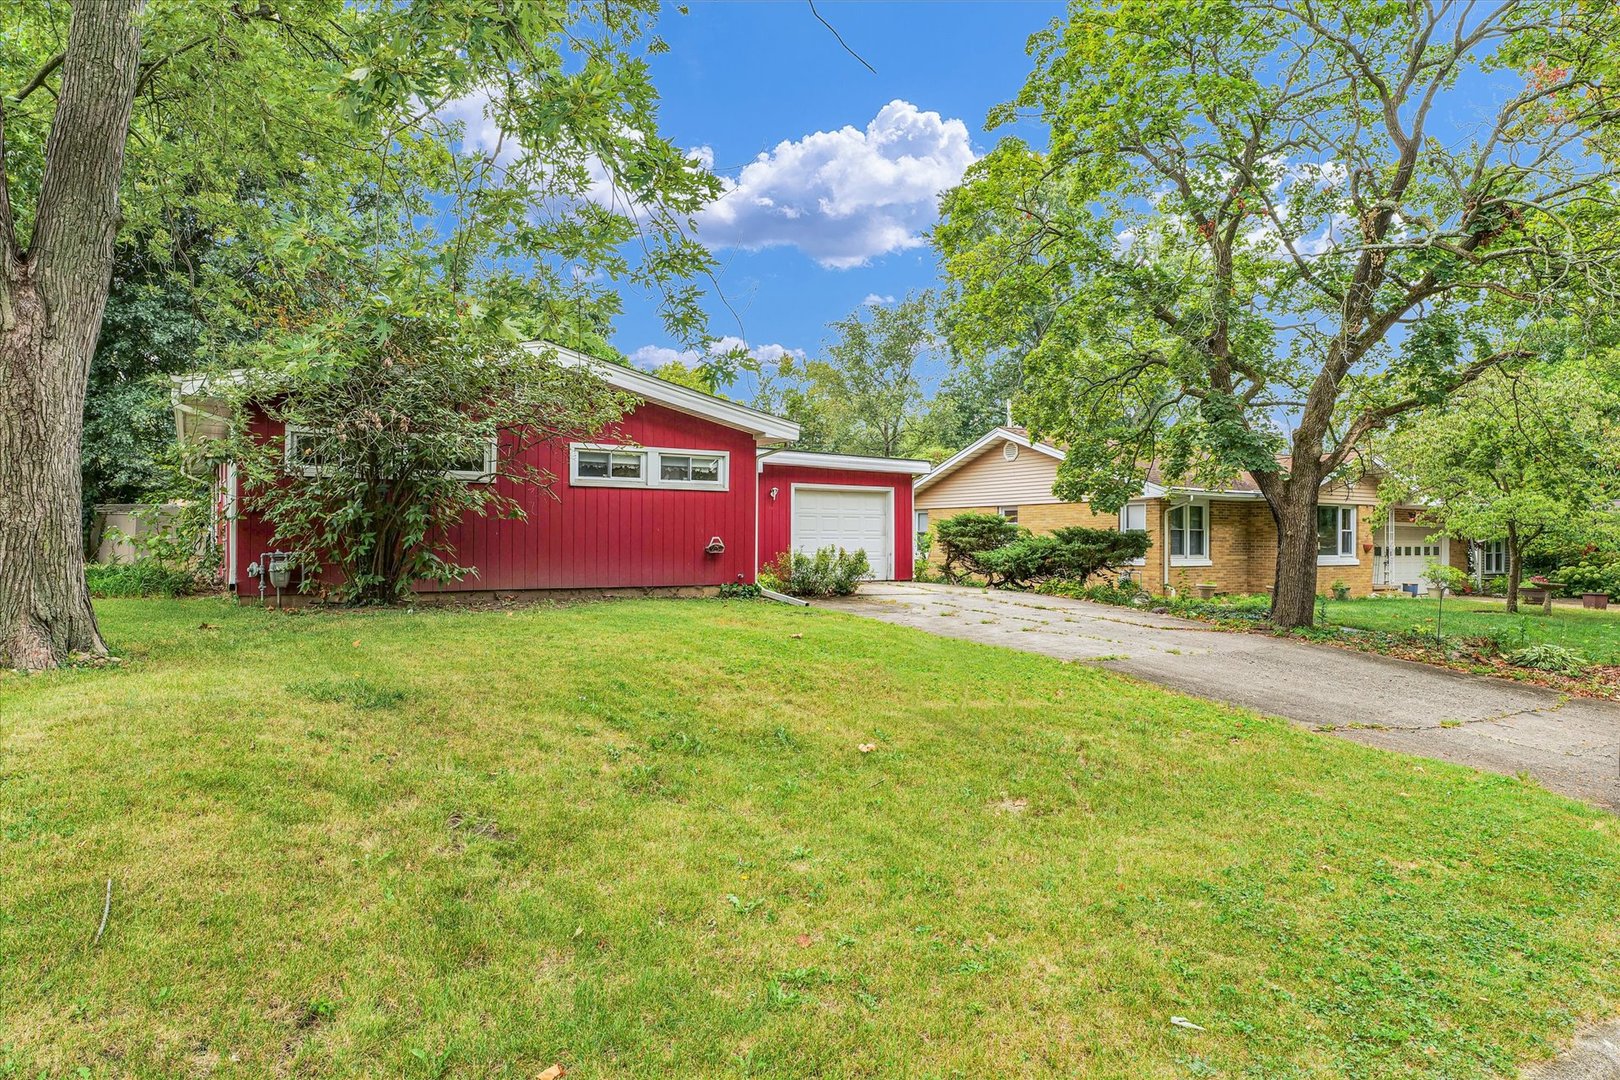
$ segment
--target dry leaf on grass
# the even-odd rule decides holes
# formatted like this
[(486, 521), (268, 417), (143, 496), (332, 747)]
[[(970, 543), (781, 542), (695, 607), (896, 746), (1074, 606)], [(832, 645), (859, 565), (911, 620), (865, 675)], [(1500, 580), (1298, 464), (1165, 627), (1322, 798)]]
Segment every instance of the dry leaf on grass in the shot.
[(554, 1064), (537, 1074), (536, 1080), (559, 1080), (566, 1075), (566, 1069), (560, 1064)]
[(811, 935), (800, 933), (795, 940), (799, 948), (809, 948), (813, 941)]
[(864, 744), (859, 744), (857, 748), (860, 753), (867, 754), (874, 752), (877, 749), (876, 744), (868, 743), (862, 743)]

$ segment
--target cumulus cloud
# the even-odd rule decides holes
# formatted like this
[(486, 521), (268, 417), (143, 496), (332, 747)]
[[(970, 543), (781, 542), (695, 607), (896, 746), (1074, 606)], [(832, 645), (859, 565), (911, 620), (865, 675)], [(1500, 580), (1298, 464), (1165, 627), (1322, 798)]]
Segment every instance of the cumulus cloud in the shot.
[(823, 266), (842, 269), (861, 265), (875, 257), (925, 244), (922, 234), (936, 219), (938, 193), (958, 183), (974, 157), (965, 123), (896, 99), (883, 107), (863, 130), (849, 125), (833, 132), (816, 132), (796, 141), (784, 141), (743, 168), (735, 178), (721, 177), (725, 193), (699, 216), (698, 235), (710, 246), (753, 250), (786, 245), (798, 247)]
[(695, 349), (676, 349), (662, 346), (644, 345), (629, 354), (631, 365), (646, 370), (654, 370), (674, 361), (690, 368), (699, 364), (708, 356), (718, 356), (740, 348), (763, 367), (778, 367), (785, 358), (803, 359), (806, 355), (803, 349), (791, 348), (775, 343), (751, 345), (741, 338), (734, 336), (724, 336), (709, 344), (706, 352)]
[[(845, 269), (863, 265), (875, 257), (925, 245), (924, 234), (936, 220), (939, 193), (957, 184), (975, 157), (966, 124), (898, 99), (884, 105), (863, 129), (851, 125), (781, 142), (732, 176), (719, 176), (724, 193), (697, 216), (698, 237), (710, 247), (755, 250), (780, 246), (795, 246), (825, 267)], [(516, 166), (523, 154), (516, 138), (500, 127), (493, 91), (481, 88), (443, 104), (434, 115), (441, 122), (461, 126), (460, 153), (490, 158), (502, 172)], [(576, 196), (642, 218), (645, 212), (616, 191), (606, 170), (596, 160), (587, 160), (585, 185)], [(715, 159), (713, 148), (701, 145), (688, 152), (696, 167), (713, 170)]]
[(894, 295), (882, 295), (875, 293), (870, 293), (862, 300), (862, 306), (882, 306), (892, 304), (896, 301)]

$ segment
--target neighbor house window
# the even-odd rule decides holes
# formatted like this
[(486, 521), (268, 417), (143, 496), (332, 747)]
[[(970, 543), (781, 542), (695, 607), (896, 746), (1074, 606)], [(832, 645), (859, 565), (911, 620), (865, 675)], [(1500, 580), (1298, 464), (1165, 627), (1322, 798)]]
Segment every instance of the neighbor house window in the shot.
[(704, 451), (684, 449), (573, 444), (570, 448), (570, 483), (574, 486), (635, 487), (705, 490), (729, 490), (729, 453), (721, 451)]
[(1199, 502), (1192, 502), (1173, 507), (1168, 515), (1169, 549), (1172, 562), (1193, 563), (1208, 561), (1208, 504)]
[(1011, 523), (1017, 523), (1019, 515), (1017, 506), (999, 507), (998, 513)]
[(1505, 541), (1498, 540), (1483, 543), (1481, 547), (1481, 565), (1482, 573), (1493, 576), (1506, 575), (1508, 566), (1507, 551)]
[[(1120, 531), (1145, 531), (1147, 526), (1147, 505), (1143, 503), (1127, 503), (1119, 512)], [(1136, 558), (1128, 561), (1133, 565), (1145, 565), (1145, 558)]]
[(920, 539), (929, 531), (929, 520), (927, 511), (915, 511), (914, 518), (914, 528), (917, 535)]
[(1319, 506), (1317, 511), (1318, 553), (1319, 560), (1345, 560), (1354, 561), (1356, 556), (1356, 513), (1354, 507), (1340, 506)]

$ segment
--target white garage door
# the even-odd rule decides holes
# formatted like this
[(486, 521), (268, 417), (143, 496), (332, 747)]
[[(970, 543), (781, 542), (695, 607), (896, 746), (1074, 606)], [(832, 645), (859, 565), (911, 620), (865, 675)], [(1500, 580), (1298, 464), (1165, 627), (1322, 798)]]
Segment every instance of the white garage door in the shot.
[(864, 551), (875, 577), (881, 581), (893, 578), (891, 559), (893, 550), (889, 506), (890, 494), (886, 489), (857, 490), (796, 487), (793, 492), (792, 527), (794, 550), (808, 554), (827, 546)]
[(1396, 525), (1393, 531), (1394, 543), (1385, 550), (1384, 543), (1387, 534), (1382, 530), (1377, 531), (1377, 544), (1373, 554), (1380, 584), (1386, 584), (1396, 588), (1408, 585), (1417, 585), (1420, 594), (1429, 591), (1422, 577), (1428, 563), (1441, 559), (1441, 541), (1429, 539), (1432, 530), (1426, 527)]

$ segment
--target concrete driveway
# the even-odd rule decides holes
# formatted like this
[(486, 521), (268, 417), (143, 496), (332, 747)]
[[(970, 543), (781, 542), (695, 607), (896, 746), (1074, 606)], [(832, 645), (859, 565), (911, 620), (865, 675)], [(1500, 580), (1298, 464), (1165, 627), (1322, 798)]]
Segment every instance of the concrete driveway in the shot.
[(1290, 719), (1361, 743), (1464, 764), (1509, 775), (1526, 772), (1548, 788), (1620, 811), (1620, 703), (1566, 697), (1544, 688), (1446, 670), (1375, 655), (1259, 635), (1210, 630), (1198, 622), (1056, 597), (912, 583), (867, 584), (857, 596), (817, 605), (958, 638), (1072, 660), (1091, 661), (1178, 690)]

